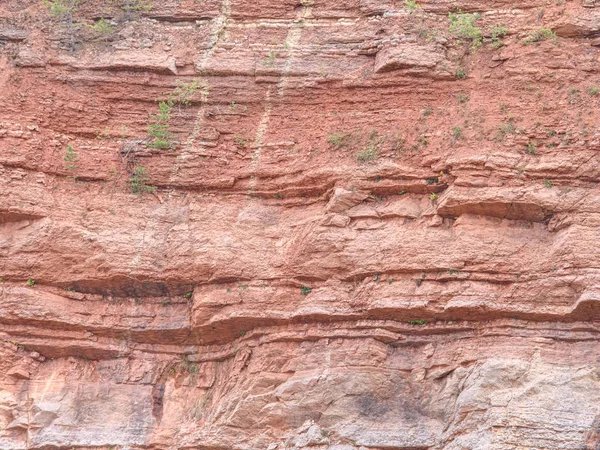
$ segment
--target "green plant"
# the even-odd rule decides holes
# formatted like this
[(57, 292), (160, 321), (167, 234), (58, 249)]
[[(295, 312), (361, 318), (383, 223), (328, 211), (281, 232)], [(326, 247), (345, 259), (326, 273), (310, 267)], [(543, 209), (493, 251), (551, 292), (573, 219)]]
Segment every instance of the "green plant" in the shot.
[(357, 153), (357, 160), (362, 163), (366, 162), (371, 161), (377, 158), (379, 154), (376, 148), (374, 143), (369, 143), (367, 146)]
[(245, 147), (246, 143), (246, 141), (242, 138), (238, 136), (234, 136), (234, 141), (235, 141), (237, 146), (241, 148)]
[(427, 320), (423, 319), (420, 319), (416, 320), (411, 320), (408, 322), (412, 325), (423, 325), (427, 324)]
[(396, 132), (398, 133), (393, 134), (390, 139), (390, 146), (391, 150), (396, 151), (403, 149), (403, 148), (405, 144), (405, 138), (400, 132)]
[(557, 42), (557, 37), (556, 33), (549, 29), (540, 28), (527, 36), (522, 42), (526, 45), (539, 42), (552, 38), (553, 42)]
[(148, 127), (148, 134), (154, 138), (148, 145), (148, 147), (159, 149), (168, 149), (174, 147), (173, 136), (169, 129), (169, 125), (174, 106), (189, 106), (200, 85), (199, 81), (195, 80), (192, 82), (178, 86), (168, 95), (166, 99), (158, 102), (158, 114), (150, 116), (152, 120)]
[(172, 105), (165, 101), (160, 101), (158, 105), (158, 114), (151, 116), (152, 121), (148, 127), (148, 132), (153, 138), (152, 142), (147, 145), (150, 147), (160, 149), (169, 149), (172, 145), (172, 135), (169, 129), (169, 122), (171, 117)]
[(50, 14), (61, 22), (66, 27), (69, 37), (70, 50), (75, 50), (75, 31), (79, 28), (79, 24), (74, 21), (74, 14), (83, 1), (81, 0), (42, 0), (42, 3), (49, 8)]
[(266, 59), (262, 61), (262, 65), (265, 66), (273, 66), (275, 62), (276, 58), (276, 54), (274, 50), (270, 50)]
[(183, 296), (184, 298), (189, 299), (192, 297), (193, 292), (190, 291), (190, 292), (185, 293)]
[(430, 200), (432, 201), (436, 201), (438, 197), (436, 193), (431, 193), (429, 196)]
[(498, 48), (504, 45), (502, 38), (508, 34), (508, 28), (500, 25), (495, 25), (490, 31), (492, 43), (492, 47)]
[(421, 6), (414, 0), (405, 0), (403, 7), (404, 10), (411, 14), (420, 9), (421, 9)]
[(128, 21), (130, 19), (133, 12), (145, 11), (149, 11), (153, 8), (150, 0), (109, 0), (111, 3), (116, 4), (119, 8), (125, 12), (125, 17)]
[(456, 13), (449, 13), (450, 27), (450, 31), (456, 35), (459, 39), (463, 40), (470, 41), (472, 50), (475, 50), (482, 45), (482, 29), (476, 26), (475, 27), (475, 22), (480, 18), (480, 14), (476, 13), (463, 13), (459, 11)]
[(460, 93), (456, 94), (456, 97), (460, 104), (461, 103), (465, 103), (469, 101), (470, 100), (470, 96), (467, 94)]
[(0, 277), (0, 282), (5, 282), (5, 278), (4, 277)]
[(424, 180), (428, 183), (426, 184), (437, 184), (439, 181), (439, 177), (436, 177), (432, 178), (427, 178)]
[(458, 126), (454, 126), (452, 130), (452, 133), (453, 137), (455, 140), (459, 139), (462, 135), (462, 128)]
[(459, 79), (464, 79), (468, 76), (467, 75), (463, 68), (458, 68), (456, 71), (456, 77)]
[(304, 286), (300, 286), (301, 294), (306, 296), (307, 295), (312, 292), (312, 289), (310, 287)]
[(353, 134), (349, 133), (336, 132), (328, 136), (328, 143), (332, 145), (334, 149), (339, 150), (340, 148), (347, 147), (351, 145), (353, 138)]
[(67, 163), (69, 164), (65, 166), (66, 171), (67, 170), (71, 170), (76, 169), (76, 165), (75, 163), (78, 158), (78, 154), (76, 153), (71, 145), (67, 145), (64, 158), (62, 159)]
[(535, 142), (533, 141), (529, 141), (527, 145), (527, 153), (532, 155), (536, 154), (537, 146)]
[(136, 165), (133, 170), (133, 172), (129, 180), (131, 190), (134, 194), (141, 195), (144, 193), (156, 193), (156, 187), (148, 185), (147, 183), (149, 180), (148, 173), (147, 169), (140, 165)]
[(591, 87), (587, 89), (589, 90), (588, 91), (589, 95), (594, 96), (598, 96), (598, 95), (600, 91), (598, 87)]
[(510, 119), (506, 122), (504, 122), (500, 124), (497, 133), (496, 131), (495, 140), (497, 141), (501, 141), (504, 139), (507, 134), (511, 134), (515, 132), (516, 131), (513, 120), (511, 119)]
[(431, 106), (427, 106), (422, 112), (422, 117), (426, 117), (430, 116), (433, 112), (433, 110)]
[(424, 147), (428, 145), (429, 144), (429, 140), (426, 136), (420, 135), (419, 135), (417, 139), (417, 142)]
[(106, 38), (106, 36), (110, 34), (113, 30), (113, 26), (108, 21), (103, 18), (100, 18), (94, 25), (90, 25), (90, 29), (98, 33)]
[(37, 282), (33, 279), (29, 278), (26, 283), (28, 286), (33, 287), (36, 283)]
[(552, 188), (554, 186), (552, 182), (552, 181), (548, 180), (550, 179), (544, 178), (543, 182), (545, 187), (548, 188)]

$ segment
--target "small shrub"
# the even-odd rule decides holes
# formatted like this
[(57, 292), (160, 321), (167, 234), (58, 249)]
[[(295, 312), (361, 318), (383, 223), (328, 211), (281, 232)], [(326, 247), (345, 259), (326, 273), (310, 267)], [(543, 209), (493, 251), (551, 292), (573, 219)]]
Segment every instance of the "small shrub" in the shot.
[(245, 147), (246, 143), (246, 141), (242, 138), (238, 136), (234, 136), (234, 140), (236, 144), (239, 148), (241, 148)]
[(470, 41), (472, 50), (475, 50), (482, 45), (482, 31), (480, 27), (475, 26), (475, 22), (481, 17), (478, 13), (463, 13), (459, 11), (458, 13), (449, 13), (450, 27), (450, 31), (454, 33), (459, 39)]
[(151, 122), (148, 126), (148, 133), (154, 139), (146, 146), (157, 149), (168, 149), (174, 147), (173, 136), (169, 129), (169, 125), (174, 106), (189, 106), (193, 97), (201, 85), (196, 79), (190, 83), (178, 86), (168, 95), (167, 99), (158, 102), (158, 113), (151, 116)]
[(60, 22), (67, 30), (69, 38), (69, 45), (71, 51), (75, 50), (76, 45), (75, 36), (76, 31), (80, 28), (80, 24), (74, 21), (74, 15), (81, 4), (83, 0), (42, 0), (43, 4), (48, 7), (51, 15), (60, 21)]
[(113, 26), (108, 21), (103, 18), (100, 18), (94, 25), (90, 25), (90, 29), (100, 34), (101, 35), (105, 36), (109, 34), (113, 31)]
[(532, 155), (536, 154), (537, 146), (535, 142), (531, 141), (529, 141), (527, 145), (527, 153)]
[(600, 92), (598, 87), (591, 87), (587, 89), (589, 90), (588, 91), (589, 95), (594, 96), (598, 96), (599, 92)]
[(133, 173), (129, 180), (130, 186), (132, 192), (137, 195), (141, 195), (144, 193), (156, 193), (156, 187), (148, 185), (147, 183), (149, 180), (148, 173), (147, 169), (140, 165), (136, 165), (133, 171)]
[(502, 123), (500, 124), (497, 132), (496, 133), (495, 140), (498, 141), (502, 141), (505, 137), (507, 134), (511, 134), (515, 132), (516, 131), (513, 120), (509, 118), (508, 122)]
[(549, 29), (541, 28), (533, 32), (526, 37), (522, 42), (526, 45), (531, 45), (529, 44), (540, 42), (551, 38), (556, 43), (557, 39), (556, 33)]
[(300, 291), (301, 289), (301, 294), (306, 296), (307, 295), (312, 292), (312, 289), (309, 287), (305, 286), (301, 286)]
[(191, 298), (193, 293), (191, 291), (186, 293), (185, 293), (183, 297), (187, 299), (190, 299)]
[(420, 319), (416, 320), (411, 320), (408, 322), (412, 325), (423, 325), (427, 324), (427, 320), (423, 319)]
[(463, 68), (458, 68), (456, 71), (456, 78), (460, 79), (464, 79), (468, 76), (467, 75)]
[(421, 9), (421, 6), (414, 0), (405, 0), (403, 7), (403, 9), (409, 13), (409, 14), (413, 14), (416, 11)]
[(339, 150), (340, 148), (347, 147), (351, 145), (354, 136), (350, 133), (345, 133), (337, 132), (329, 135), (328, 139), (328, 143), (332, 145), (334, 149)]
[(112, 2), (117, 4), (125, 13), (125, 17), (129, 20), (133, 12), (145, 11), (149, 11), (153, 8), (150, 0), (111, 0)]
[(429, 196), (430, 200), (432, 201), (436, 201), (438, 197), (436, 193), (431, 193)]
[(453, 137), (455, 140), (460, 138), (462, 135), (462, 128), (458, 126), (454, 126), (452, 132)]
[(427, 178), (424, 180), (428, 183), (426, 184), (437, 184), (439, 181), (439, 177), (436, 177), (432, 178)]
[(67, 145), (64, 158), (62, 159), (67, 163), (69, 164), (65, 166), (66, 171), (67, 170), (72, 170), (76, 169), (76, 165), (75, 163), (78, 158), (78, 154), (76, 153), (71, 145)]
[(429, 140), (426, 136), (420, 135), (419, 135), (417, 139), (418, 144), (422, 145), (424, 147), (428, 146), (429, 142)]
[(508, 28), (504, 26), (498, 25), (490, 29), (492, 43), (492, 47), (499, 48), (505, 44), (501, 38), (505, 37), (508, 33)]
[(460, 104), (468, 102), (470, 100), (470, 96), (468, 94), (458, 93), (456, 96), (456, 97)]
[(433, 112), (433, 108), (432, 110), (431, 106), (427, 106), (422, 112), (422, 117), (426, 117), (430, 116)]
[(369, 145), (357, 153), (357, 160), (362, 163), (371, 161), (377, 158), (378, 156), (378, 152), (374, 144), (369, 144)]
[(552, 188), (554, 186), (552, 182), (552, 181), (548, 180), (550, 179), (544, 178), (543, 182), (545, 187), (548, 188)]
[(36, 283), (37, 282), (33, 279), (29, 278), (26, 283), (28, 286), (33, 287)]

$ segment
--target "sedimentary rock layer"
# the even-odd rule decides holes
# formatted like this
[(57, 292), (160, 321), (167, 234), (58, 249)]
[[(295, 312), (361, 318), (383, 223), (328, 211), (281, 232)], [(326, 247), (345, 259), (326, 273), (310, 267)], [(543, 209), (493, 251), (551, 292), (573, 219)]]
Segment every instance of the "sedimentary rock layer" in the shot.
[(598, 114), (600, 103), (600, 3), (596, 1), (375, 1), (268, 0), (62, 1), (6, 0), (0, 6), (0, 450), (329, 449), (333, 450), (600, 449), (600, 253), (600, 178)]

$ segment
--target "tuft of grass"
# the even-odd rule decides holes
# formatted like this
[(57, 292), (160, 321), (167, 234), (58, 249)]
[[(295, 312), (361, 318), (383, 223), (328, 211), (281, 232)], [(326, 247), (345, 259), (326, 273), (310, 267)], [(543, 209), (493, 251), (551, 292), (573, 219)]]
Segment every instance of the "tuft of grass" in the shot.
[(336, 132), (328, 136), (328, 143), (332, 145), (334, 149), (338, 150), (342, 148), (350, 146), (352, 142), (353, 138), (352, 133), (348, 133)]
[(459, 93), (455, 95), (460, 104), (468, 102), (470, 100), (470, 96), (467, 94), (461, 93)]
[(26, 283), (28, 286), (33, 287), (36, 283), (37, 282), (33, 279), (29, 278)]
[(418, 319), (416, 320), (411, 320), (410, 319), (409, 324), (414, 325), (423, 325), (427, 324), (427, 320), (423, 319)]
[(300, 288), (301, 294), (306, 296), (307, 295), (312, 292), (312, 288), (305, 286), (301, 286)]
[(242, 138), (238, 136), (234, 136), (234, 140), (237, 146), (241, 148), (245, 147), (246, 143), (246, 141)]
[(549, 29), (541, 28), (531, 33), (523, 40), (523, 44), (528, 45), (540, 42), (548, 39), (552, 39), (556, 44), (557, 40), (557, 36), (556, 33)]
[(374, 145), (369, 145), (366, 147), (358, 152), (356, 157), (359, 162), (363, 163), (371, 161), (377, 158), (379, 154), (377, 150)]
[(410, 14), (412, 14), (418, 10), (422, 9), (420, 5), (414, 0), (405, 0), (403, 7), (403, 9), (409, 13)]
[(74, 150), (74, 149), (71, 145), (67, 145), (64, 158), (63, 159), (67, 164), (65, 167), (66, 170), (72, 170), (76, 169), (76, 160), (78, 159), (78, 155)]
[(192, 293), (191, 291), (186, 293), (183, 296), (184, 298), (189, 299), (192, 297)]
[(516, 130), (513, 120), (509, 119), (508, 121), (500, 124), (497, 133), (496, 131), (495, 140), (498, 141), (502, 141), (506, 136), (506, 135), (514, 133)]
[(462, 128), (458, 126), (454, 126), (452, 130), (452, 133), (453, 137), (455, 140), (459, 139), (462, 135)]
[(438, 197), (436, 193), (431, 193), (429, 196), (430, 200), (432, 201), (436, 201)]
[(458, 68), (456, 71), (456, 78), (460, 79), (464, 79), (468, 76), (463, 68)]
[(588, 94), (592, 96), (598, 96), (598, 95), (600, 92), (599, 88), (597, 87), (591, 87), (589, 88), (588, 89)]
[(537, 146), (535, 142), (533, 141), (529, 141), (527, 145), (527, 153), (531, 155), (532, 155), (536, 154), (537, 148)]

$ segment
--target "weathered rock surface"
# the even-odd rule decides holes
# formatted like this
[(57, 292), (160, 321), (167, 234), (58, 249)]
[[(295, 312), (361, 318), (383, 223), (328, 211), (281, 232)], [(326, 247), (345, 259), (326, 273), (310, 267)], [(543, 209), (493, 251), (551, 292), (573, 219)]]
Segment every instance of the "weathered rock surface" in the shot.
[[(227, 450), (600, 449), (600, 199), (599, 64), (600, 1), (424, 1), (413, 9), (402, 1), (241, 0), (83, 1), (73, 13), (73, 28), (37, 0), (5, 0), (0, 7), (0, 450)], [(483, 30), (481, 46), (450, 31), (448, 13), (458, 10), (481, 13), (473, 25)], [(157, 102), (171, 97), (165, 148), (153, 148), (148, 129), (159, 117)], [(90, 28), (104, 17), (106, 28)]]

